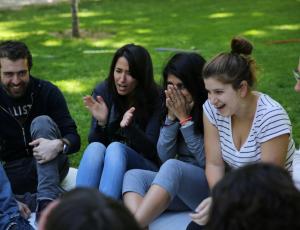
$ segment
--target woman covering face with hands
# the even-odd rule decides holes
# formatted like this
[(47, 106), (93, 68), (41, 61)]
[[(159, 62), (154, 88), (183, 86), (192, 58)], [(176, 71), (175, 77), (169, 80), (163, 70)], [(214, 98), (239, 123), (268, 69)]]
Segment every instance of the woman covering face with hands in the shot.
[(155, 146), (159, 135), (159, 126), (160, 112), (162, 104), (161, 92), (155, 83), (153, 77), (152, 62), (149, 54), (146, 49), (140, 46), (132, 44), (128, 44), (118, 49), (113, 58), (108, 78), (103, 82), (96, 86), (92, 96), (88, 96), (84, 97), (84, 103), (87, 108), (92, 114), (92, 122), (89, 137), (89, 143), (83, 155), (79, 168), (77, 178), (77, 186), (97, 187), (104, 194), (116, 199), (120, 198), (124, 174), (128, 169), (139, 168), (153, 170), (157, 170), (159, 163)]
[(159, 156), (163, 164), (158, 172), (155, 172), (147, 170), (135, 169), (128, 171), (125, 176), (123, 186), (123, 199), (126, 205), (131, 211), (142, 228), (147, 226), (159, 215), (166, 209), (180, 211), (188, 210), (192, 211), (197, 207), (198, 203), (208, 196), (208, 186), (205, 175), (204, 168), (205, 161), (204, 152), (203, 130), (202, 115), (202, 104), (207, 100), (207, 94), (201, 74), (205, 61), (201, 56), (195, 53), (178, 53), (171, 58), (165, 67), (163, 73), (163, 83), (165, 91), (165, 103), (161, 128), (157, 148)]
[(192, 109), (194, 104), (193, 99), (188, 91), (183, 85), (183, 84), (180, 79), (171, 74), (168, 78), (167, 83), (167, 89), (165, 90), (166, 100), (166, 106), (168, 110), (168, 117), (172, 120), (178, 119), (180, 121), (184, 121), (182, 120), (188, 119), (190, 113)]

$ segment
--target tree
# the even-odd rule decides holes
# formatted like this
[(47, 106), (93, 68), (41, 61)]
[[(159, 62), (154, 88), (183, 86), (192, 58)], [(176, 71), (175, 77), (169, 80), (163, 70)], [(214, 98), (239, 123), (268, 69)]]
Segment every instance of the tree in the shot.
[(80, 38), (78, 37), (80, 37), (79, 24), (78, 11), (78, 6), (79, 0), (70, 0), (71, 2), (72, 21), (72, 37)]

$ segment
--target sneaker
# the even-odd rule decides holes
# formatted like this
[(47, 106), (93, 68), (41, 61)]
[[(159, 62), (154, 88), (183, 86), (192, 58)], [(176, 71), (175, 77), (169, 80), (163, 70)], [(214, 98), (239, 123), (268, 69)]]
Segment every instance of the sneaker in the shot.
[(16, 216), (18, 217), (14, 217), (11, 221), (7, 226), (5, 229), (8, 230), (34, 230), (34, 228), (30, 225), (29, 221), (20, 216)]
[(31, 211), (31, 212), (35, 212), (36, 208), (36, 193), (32, 193), (26, 192), (25, 194), (21, 195), (15, 195), (16, 199), (21, 202), (27, 205), (28, 207)]
[(36, 216), (35, 223), (37, 224), (40, 218), (42, 212), (52, 201), (53, 200), (45, 199), (43, 200), (39, 200), (37, 203)]

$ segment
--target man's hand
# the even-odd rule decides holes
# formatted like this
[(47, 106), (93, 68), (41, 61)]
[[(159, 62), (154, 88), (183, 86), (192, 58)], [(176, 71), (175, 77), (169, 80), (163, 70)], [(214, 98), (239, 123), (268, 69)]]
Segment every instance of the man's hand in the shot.
[(97, 101), (91, 96), (84, 96), (83, 99), (85, 106), (91, 113), (94, 118), (99, 122), (97, 123), (103, 126), (106, 125), (107, 121), (108, 113), (108, 108), (106, 104), (101, 96), (98, 96), (96, 97)]
[(23, 218), (28, 219), (30, 217), (31, 213), (31, 212), (27, 205), (19, 201), (17, 201), (18, 206), (20, 213)]
[(213, 198), (209, 197), (205, 199), (199, 204), (199, 206), (195, 209), (196, 213), (194, 213), (190, 214), (190, 216), (194, 222), (200, 225), (205, 225), (207, 222), (209, 218), (209, 213), (212, 203), (212, 199)]
[(34, 146), (33, 151), (33, 155), (36, 159), (37, 163), (42, 164), (52, 160), (53, 159), (57, 156), (59, 152), (61, 152), (63, 149), (63, 141), (59, 139), (51, 140), (43, 138), (39, 138), (29, 143), (30, 146)]
[(131, 124), (133, 117), (135, 109), (136, 108), (132, 107), (128, 110), (127, 110), (123, 116), (123, 118), (121, 122), (120, 123), (120, 127), (123, 128), (127, 127)]

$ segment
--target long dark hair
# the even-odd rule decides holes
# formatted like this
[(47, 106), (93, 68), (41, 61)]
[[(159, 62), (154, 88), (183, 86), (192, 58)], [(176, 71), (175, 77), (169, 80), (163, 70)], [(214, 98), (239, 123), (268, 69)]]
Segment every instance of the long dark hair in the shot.
[[(168, 75), (171, 74), (175, 76), (182, 81), (182, 82), (191, 95), (194, 101), (194, 106), (192, 112), (192, 118), (194, 122), (195, 132), (198, 133), (203, 133), (202, 108), (203, 103), (207, 100), (207, 93), (202, 76), (202, 70), (205, 63), (205, 59), (197, 53), (187, 53), (181, 52), (183, 53), (178, 53), (172, 56), (164, 68), (163, 73), (163, 86), (165, 90), (167, 87), (167, 83)], [(168, 111), (164, 111), (164, 118), (166, 115)]]
[[(19, 59), (27, 59), (27, 61), (29, 72), (31, 69), (33, 64), (32, 63), (32, 55), (29, 49), (26, 44), (20, 41), (14, 41), (10, 40), (8, 41), (2, 42), (0, 45), (0, 58), (7, 58), (13, 61), (15, 61)], [(0, 67), (1, 69), (1, 65)]]
[[(155, 105), (154, 101), (159, 97), (159, 90), (154, 80), (153, 74), (153, 70), (152, 61), (149, 52), (143, 47), (139, 45), (131, 44), (127, 44), (117, 50), (112, 60), (108, 77), (108, 86), (113, 94), (113, 99), (119, 110), (122, 114), (131, 106), (136, 106), (136, 114), (140, 115), (140, 119), (146, 120), (149, 116), (153, 110)], [(133, 93), (130, 98), (131, 101), (127, 101), (130, 99), (126, 96), (122, 96), (118, 94), (115, 86), (114, 79), (114, 71), (116, 63), (120, 57), (124, 57), (128, 62), (129, 66), (129, 70), (132, 77), (137, 80), (137, 85)]]

